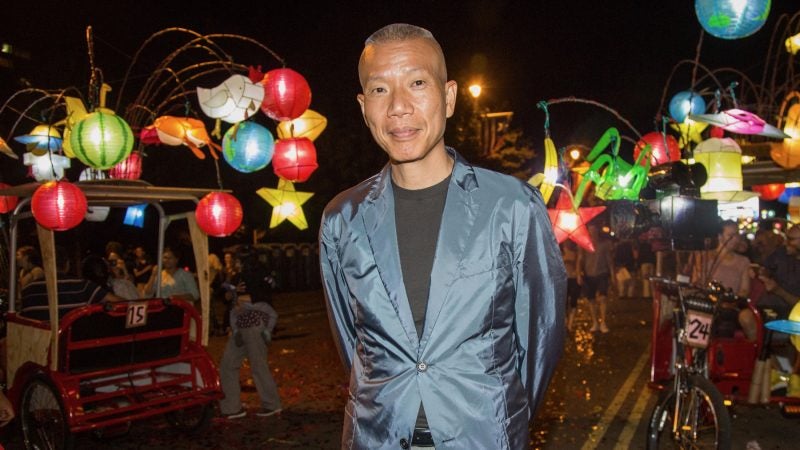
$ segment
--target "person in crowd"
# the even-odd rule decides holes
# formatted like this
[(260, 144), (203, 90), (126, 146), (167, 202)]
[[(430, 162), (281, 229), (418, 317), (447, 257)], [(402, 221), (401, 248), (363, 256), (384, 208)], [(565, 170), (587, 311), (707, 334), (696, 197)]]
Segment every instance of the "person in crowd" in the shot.
[(128, 270), (127, 262), (117, 254), (113, 252), (109, 254), (107, 262), (109, 275), (108, 280), (108, 285), (115, 294), (127, 300), (135, 300), (141, 298), (140, 292), (136, 287)]
[[(786, 231), (786, 242), (766, 258), (759, 272), (759, 278), (764, 285), (765, 293), (758, 301), (758, 307), (762, 310), (769, 310), (763, 316), (769, 318), (765, 320), (788, 319), (789, 313), (800, 298), (800, 226), (794, 225)], [(800, 397), (800, 355), (795, 353), (793, 369), (790, 377), (787, 395), (793, 397)], [(755, 319), (749, 310), (743, 310), (740, 314), (740, 322), (755, 329)], [(748, 325), (748, 321), (752, 321), (752, 325)]]
[(567, 302), (566, 306), (567, 310), (566, 327), (568, 331), (572, 332), (581, 290), (577, 277), (578, 270), (577, 266), (578, 256), (578, 251), (577, 246), (573, 240), (565, 240), (560, 246), (562, 253), (562, 258), (566, 270), (567, 278)]
[[(193, 275), (179, 266), (179, 255), (172, 248), (165, 248), (162, 255), (162, 270), (160, 275), (161, 297), (165, 298), (174, 297), (193, 303), (200, 298), (197, 283)], [(147, 297), (151, 297), (156, 295), (156, 282), (159, 277), (157, 264), (152, 270), (150, 277), (144, 289)]]
[(351, 378), (342, 437), (342, 448), (397, 448), (442, 446), (447, 448), (516, 449), (528, 447), (528, 427), (563, 351), (566, 273), (542, 197), (536, 189), (515, 178), (473, 166), (444, 142), (445, 123), (455, 110), (457, 82), (448, 80), (445, 61), (440, 45), (429, 31), (409, 24), (391, 24), (368, 37), (357, 67), (362, 90), (357, 96), (364, 120), (377, 144), (387, 153), (389, 161), (380, 173), (335, 197), (324, 210), (320, 234), (320, 259), (330, 322), (341, 359)]
[(14, 411), (13, 406), (7, 396), (0, 390), (0, 427), (4, 427), (14, 419), (15, 415)]
[(615, 272), (613, 256), (613, 244), (600, 231), (598, 225), (591, 223), (586, 226), (594, 247), (594, 253), (581, 247), (579, 251), (578, 264), (578, 281), (589, 304), (589, 308), (592, 324), (589, 332), (597, 332), (608, 333), (610, 330), (607, 323), (607, 310), (609, 286), (611, 274)]
[[(109, 289), (88, 278), (85, 274), (95, 274), (105, 269), (107, 281), (107, 263), (99, 257), (97, 263), (91, 263), (88, 267), (84, 264), (83, 272), (85, 279), (69, 273), (70, 263), (67, 252), (62, 248), (57, 248), (56, 257), (58, 301), (58, 311), (60, 317), (75, 308), (89, 304), (93, 304), (108, 301), (122, 301), (123, 299), (109, 291)], [(50, 320), (46, 284), (45, 280), (39, 280), (28, 284), (21, 292), (21, 305), (20, 314), (24, 317), (40, 320)]]
[(235, 259), (239, 274), (234, 281), (236, 285), (236, 304), (231, 313), (230, 323), (233, 331), (226, 345), (220, 364), (220, 379), (224, 396), (220, 403), (220, 411), (223, 417), (233, 419), (244, 417), (247, 413), (242, 404), (241, 398), (240, 375), (243, 359), (248, 358), (255, 386), (260, 398), (260, 408), (254, 415), (261, 417), (267, 417), (281, 412), (282, 406), (276, 384), (271, 374), (268, 364), (268, 346), (272, 340), (272, 334), (279, 314), (270, 305), (274, 280), (263, 265), (258, 262), (257, 256), (252, 249), (244, 249)]
[(776, 232), (770, 228), (759, 228), (756, 232), (750, 247), (750, 258), (752, 262), (759, 265), (763, 265), (767, 258), (769, 256), (777, 249), (784, 245), (785, 237), (782, 233)]
[(132, 271), (134, 282), (141, 295), (144, 295), (145, 285), (146, 287), (153, 270), (154, 264), (142, 245), (134, 248), (134, 257), (135, 265), (133, 271)]
[(615, 277), (619, 298), (633, 298), (635, 294), (636, 283), (638, 274), (637, 267), (637, 261), (635, 248), (631, 239), (620, 239), (614, 246), (614, 263), (616, 268)]
[(656, 255), (651, 243), (646, 240), (647, 234), (643, 233), (639, 238), (638, 243), (637, 259), (639, 266), (639, 272), (642, 284), (642, 297), (648, 300), (652, 295), (650, 279), (655, 273)]
[(17, 265), (19, 272), (18, 283), (19, 281), (19, 290), (18, 292), (31, 282), (41, 280), (43, 280), (45, 276), (41, 263), (40, 255), (33, 246), (24, 246), (17, 249), (16, 253)]

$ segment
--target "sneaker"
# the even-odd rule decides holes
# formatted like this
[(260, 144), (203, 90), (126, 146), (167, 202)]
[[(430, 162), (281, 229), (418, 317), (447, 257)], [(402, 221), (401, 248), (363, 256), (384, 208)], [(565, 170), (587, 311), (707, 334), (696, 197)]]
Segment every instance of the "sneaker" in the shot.
[(600, 326), (600, 331), (605, 334), (606, 333), (607, 333), (610, 331), (606, 324), (603, 321)]
[(595, 322), (589, 330), (589, 332), (591, 332), (593, 333), (598, 331), (599, 329), (597, 322), (596, 324)]
[(234, 413), (226, 414), (222, 414), (222, 417), (229, 420), (233, 419), (237, 419), (245, 417), (247, 413), (245, 409), (240, 409), (240, 410)]
[(255, 415), (259, 417), (267, 417), (272, 416), (281, 412), (282, 408), (271, 410), (264, 408), (260, 409)]

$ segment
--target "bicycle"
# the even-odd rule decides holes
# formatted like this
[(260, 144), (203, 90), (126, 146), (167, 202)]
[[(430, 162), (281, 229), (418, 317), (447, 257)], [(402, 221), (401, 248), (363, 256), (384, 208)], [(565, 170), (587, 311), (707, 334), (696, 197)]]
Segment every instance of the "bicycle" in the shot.
[(708, 377), (708, 360), (707, 349), (711, 339), (718, 306), (722, 301), (736, 301), (741, 300), (714, 281), (706, 289), (686, 283), (659, 278), (650, 279), (657, 288), (674, 299), (673, 315), (673, 341), (674, 375), (668, 388), (663, 391), (648, 421), (647, 449), (677, 448), (684, 449), (729, 449), (731, 445), (731, 419), (721, 393)]

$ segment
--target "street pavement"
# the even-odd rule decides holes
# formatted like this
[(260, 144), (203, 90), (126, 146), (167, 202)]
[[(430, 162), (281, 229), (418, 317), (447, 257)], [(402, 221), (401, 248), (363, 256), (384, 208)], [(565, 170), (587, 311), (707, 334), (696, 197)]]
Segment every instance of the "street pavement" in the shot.
[[(231, 420), (215, 417), (208, 428), (191, 435), (176, 432), (161, 417), (135, 423), (127, 434), (116, 438), (99, 440), (86, 435), (78, 436), (77, 448), (107, 449), (338, 449), (348, 382), (332, 342), (321, 291), (312, 291), (277, 294), (274, 305), (280, 314), (277, 333), (269, 351), (270, 366), (279, 388), (284, 410), (280, 415), (267, 418), (256, 417), (258, 398), (247, 368), (242, 371), (243, 398), (251, 414), (241, 419)], [(564, 353), (543, 405), (532, 424), (530, 449), (644, 449), (646, 423), (658, 395), (648, 388), (651, 309), (650, 302), (642, 299), (613, 299), (609, 306), (610, 334), (588, 333), (589, 321), (585, 303), (580, 302), (575, 331), (569, 334)], [(800, 421), (782, 418), (777, 407), (755, 407), (733, 406), (734, 449), (800, 449)], [(7, 429), (0, 436), (0, 441), (9, 449), (23, 448), (17, 430)], [(211, 337), (209, 351), (215, 361), (219, 362), (227, 337)]]

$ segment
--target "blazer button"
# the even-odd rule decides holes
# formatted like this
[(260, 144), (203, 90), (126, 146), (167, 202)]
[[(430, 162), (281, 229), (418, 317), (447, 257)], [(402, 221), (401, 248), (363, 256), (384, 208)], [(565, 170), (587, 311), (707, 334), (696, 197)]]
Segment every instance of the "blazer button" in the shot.
[(428, 367), (428, 366), (424, 361), (420, 361), (417, 365), (417, 371), (421, 373), (426, 371)]
[(404, 438), (400, 439), (400, 447), (403, 449), (409, 449), (410, 446), (408, 440)]

